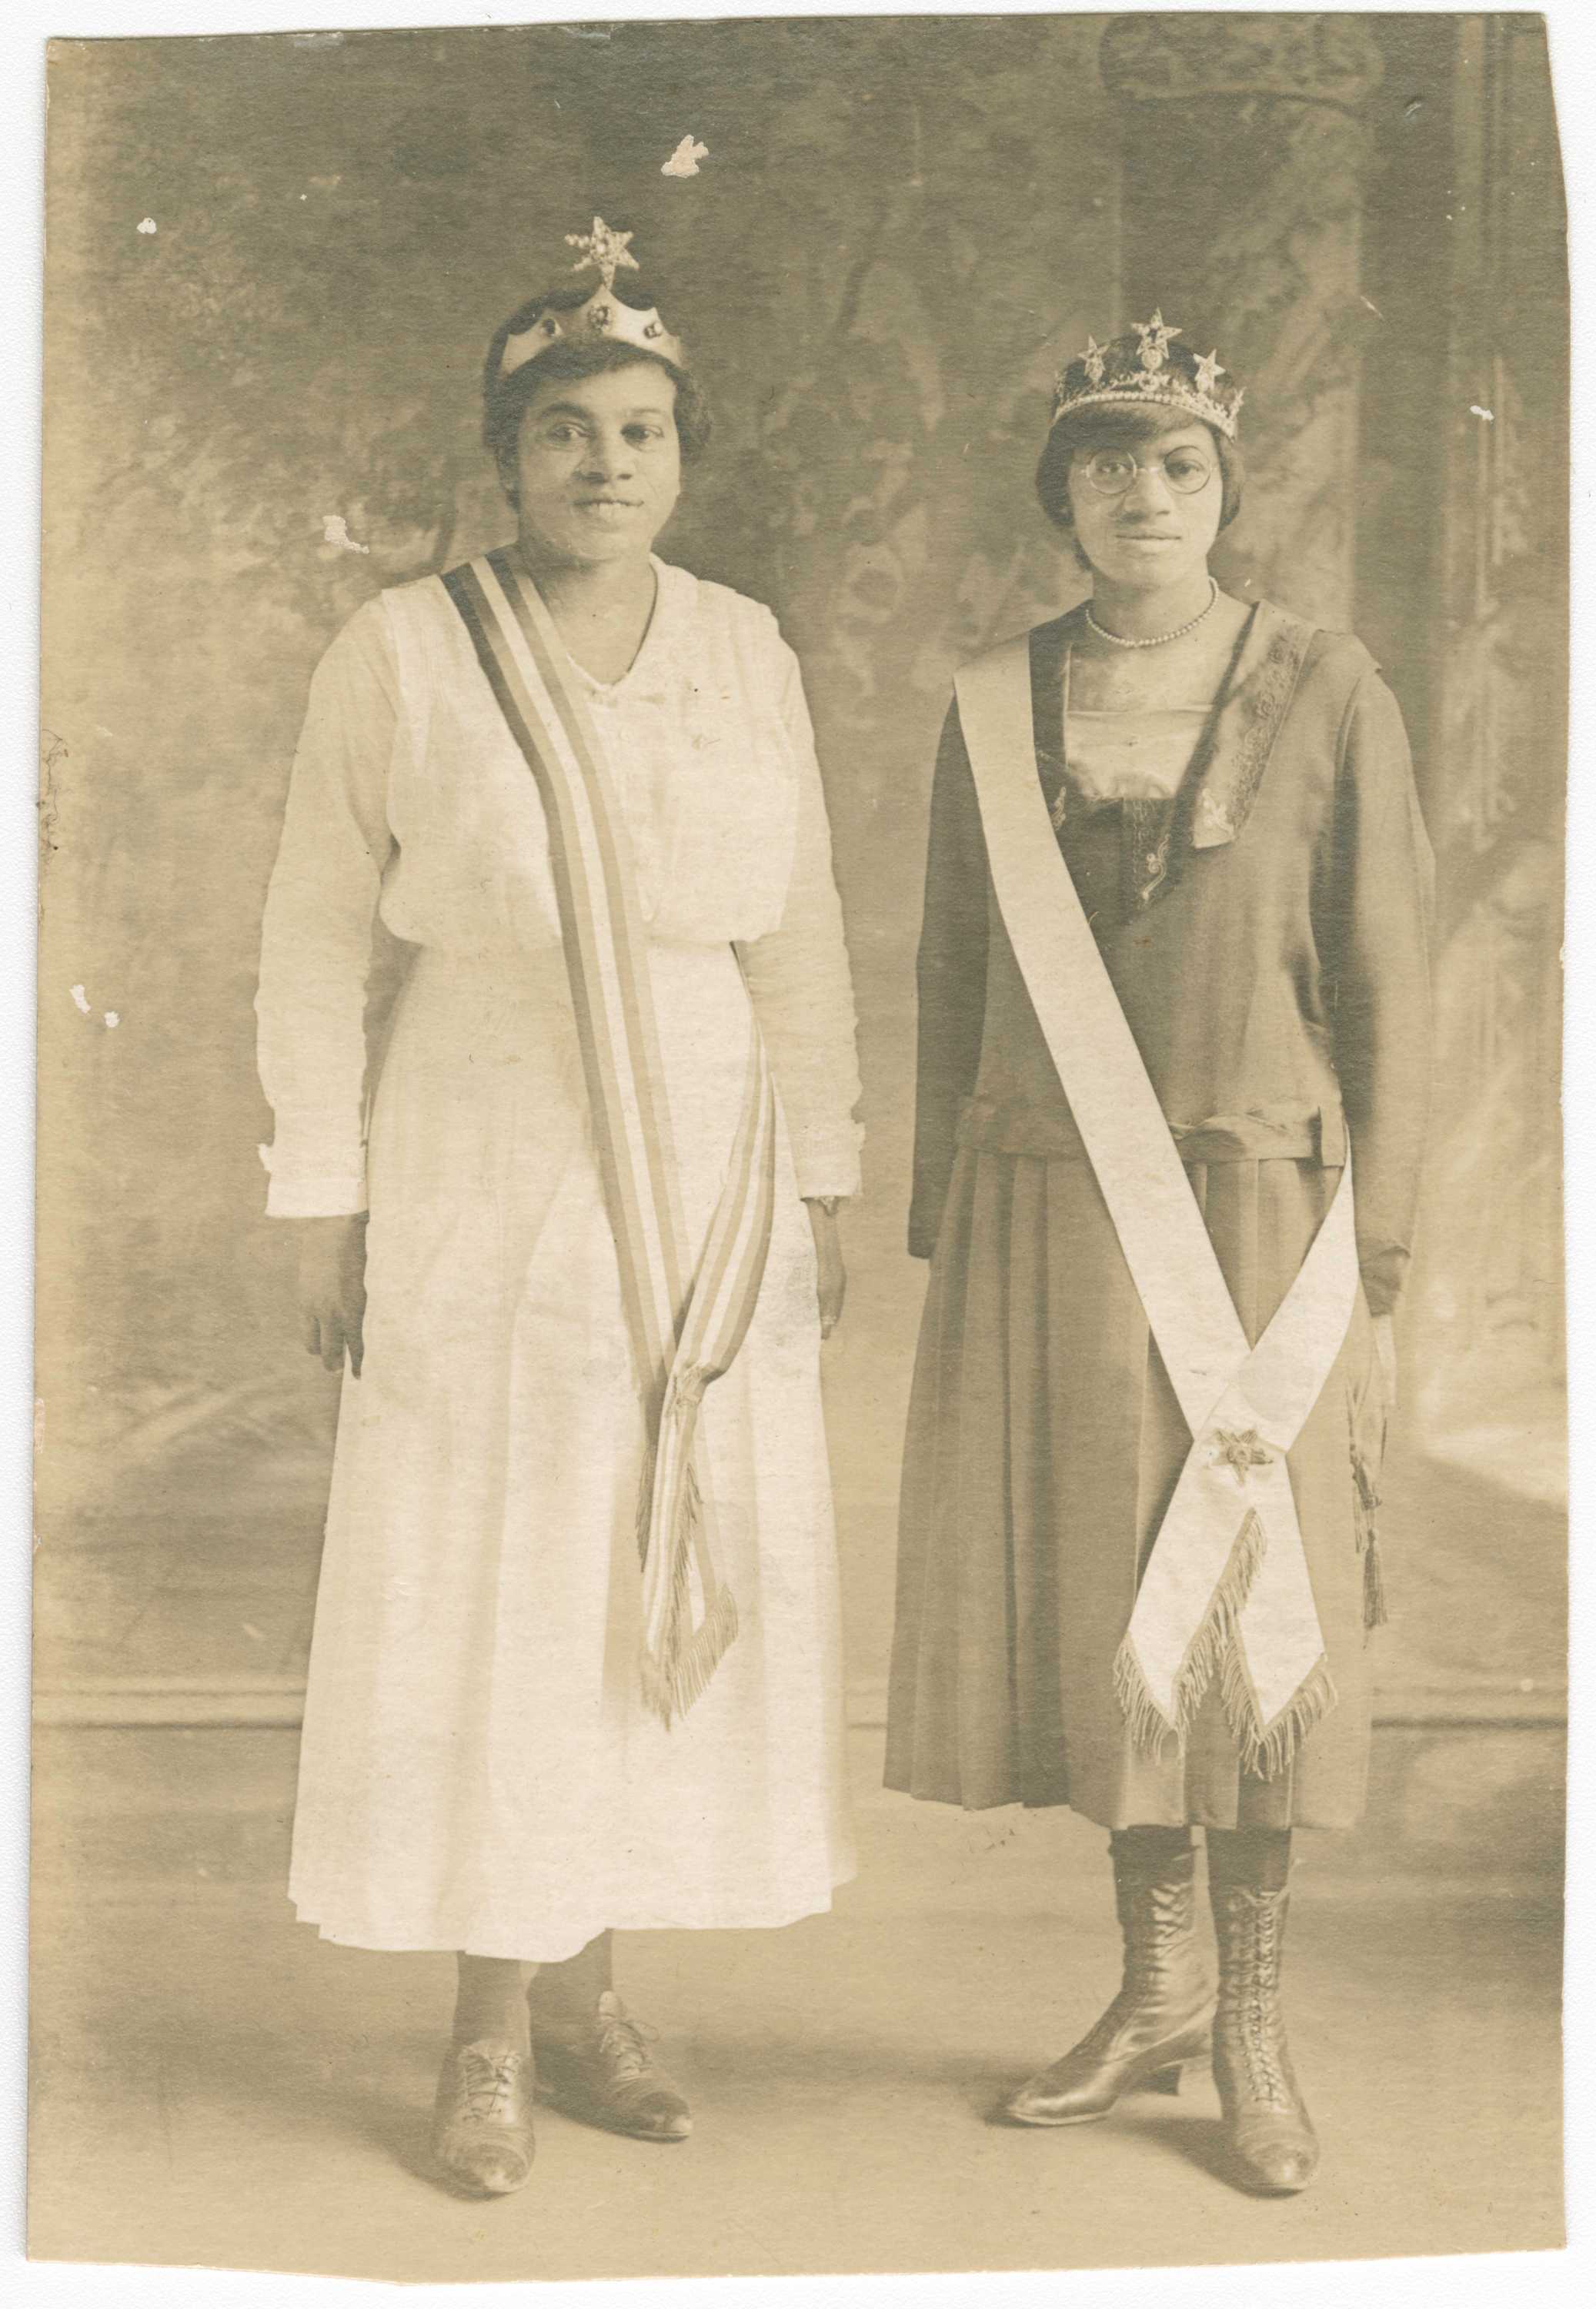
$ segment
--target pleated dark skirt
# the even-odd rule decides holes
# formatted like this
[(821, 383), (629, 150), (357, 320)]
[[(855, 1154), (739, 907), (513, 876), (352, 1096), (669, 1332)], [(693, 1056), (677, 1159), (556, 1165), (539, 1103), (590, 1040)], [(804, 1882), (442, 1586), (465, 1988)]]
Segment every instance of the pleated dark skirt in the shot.
[[(1201, 1707), (1183, 1760), (1171, 1740), (1156, 1760), (1133, 1747), (1112, 1676), (1140, 1578), (1191, 1442), (1089, 1163), (964, 1148), (959, 1152), (929, 1278), (907, 1432), (886, 1766), (888, 1787), (967, 1807), (1066, 1804), (1109, 1829), (1136, 1824), (1349, 1827), (1365, 1803), (1371, 1715), (1365, 1560), (1385, 1419), (1371, 1321), (1360, 1291), (1342, 1353), (1288, 1460), (1337, 1700), (1284, 1773), (1269, 1782), (1244, 1771), (1215, 1687)], [(1247, 1335), (1255, 1341), (1294, 1279), (1340, 1179), (1315, 1162), (1275, 1159), (1187, 1166)]]

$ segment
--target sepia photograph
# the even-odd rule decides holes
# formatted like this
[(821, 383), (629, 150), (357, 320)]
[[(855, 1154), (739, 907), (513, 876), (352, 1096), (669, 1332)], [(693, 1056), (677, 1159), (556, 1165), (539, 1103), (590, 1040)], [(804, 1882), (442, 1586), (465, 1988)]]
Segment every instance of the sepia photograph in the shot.
[(1557, 26), (1536, 13), (1139, 10), (480, 23), (49, 38), (45, 168), (27, 2252), (32, 2261), (434, 2283), (1188, 2270), (1561, 2253), (1568, 1452), (1561, 1101), (1569, 688), (1570, 309)]

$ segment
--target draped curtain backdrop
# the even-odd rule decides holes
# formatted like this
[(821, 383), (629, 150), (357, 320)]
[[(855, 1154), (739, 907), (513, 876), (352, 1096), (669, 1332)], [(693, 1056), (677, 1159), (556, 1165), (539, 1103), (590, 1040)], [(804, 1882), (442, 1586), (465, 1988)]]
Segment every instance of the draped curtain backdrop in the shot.
[[(1030, 493), (1055, 368), (1152, 306), (1248, 379), (1249, 506), (1223, 549), (1225, 582), (1365, 635), (1404, 705), (1441, 865), (1441, 1101), (1423, 1253), (1409, 1318), (1414, 1508), (1392, 1542), (1399, 1603), (1387, 1674), (1483, 1695), (1557, 1689), (1562, 1433), (1557, 1084), (1566, 623), (1561, 532), (1566, 440), (1562, 206), (1543, 34), (1536, 17), (1146, 15), (735, 22), (53, 44), (50, 59), (41, 1068), (39, 1675), (44, 1701), (75, 1720), (290, 1719), (309, 1624), (334, 1386), (297, 1345), (289, 1236), (264, 1223), (252, 1009), (260, 911), (310, 669), (339, 625), (368, 595), (503, 540), (512, 527), (477, 439), (479, 362), (495, 324), (561, 269), (595, 212), (626, 230), (713, 394), (720, 430), (663, 550), (772, 603), (803, 661), (821, 744), (862, 1018), (867, 1194), (846, 1222), (853, 1287), (827, 1367), (853, 1681), (867, 1717), (888, 1644), (898, 1443), (924, 1274), (903, 1256), (916, 935), (930, 762), (954, 663), (987, 641), (1065, 607), (1081, 591)], [(1516, 1561), (1459, 1549), (1446, 1484), (1513, 1514)], [(708, 147), (696, 177), (661, 173), (685, 135)]]

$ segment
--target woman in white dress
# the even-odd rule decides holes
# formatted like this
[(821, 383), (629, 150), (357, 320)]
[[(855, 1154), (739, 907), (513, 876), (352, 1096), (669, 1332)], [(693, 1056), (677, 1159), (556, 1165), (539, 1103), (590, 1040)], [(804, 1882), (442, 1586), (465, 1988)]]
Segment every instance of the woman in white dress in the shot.
[[(580, 245), (600, 276), (525, 305), (495, 334), (485, 376), (485, 437), (519, 522), (514, 548), (369, 601), (337, 636), (315, 673), (266, 909), (258, 1000), (261, 1077), (275, 1116), (268, 1212), (296, 1225), (306, 1345), (345, 1373), (306, 1699), (289, 1893), (326, 1939), (381, 1950), (454, 1950), (460, 1991), (434, 2119), (436, 2159), (457, 2186), (497, 2195), (527, 2177), (533, 2092), (586, 2120), (654, 2140), (683, 2138), (690, 2114), (610, 1985), (612, 1930), (775, 1926), (824, 1909), (853, 1867), (844, 1790), (837, 1576), (817, 1364), (844, 1292), (835, 1205), (858, 1187), (853, 1006), (820, 777), (798, 665), (766, 608), (652, 555), (708, 427), (701, 396), (644, 291), (617, 286), (627, 242), (598, 221)], [(375, 917), (411, 949), (391, 1030), (368, 1077), (364, 1006)], [(667, 1312), (650, 1363), (647, 1298), (654, 1282)]]

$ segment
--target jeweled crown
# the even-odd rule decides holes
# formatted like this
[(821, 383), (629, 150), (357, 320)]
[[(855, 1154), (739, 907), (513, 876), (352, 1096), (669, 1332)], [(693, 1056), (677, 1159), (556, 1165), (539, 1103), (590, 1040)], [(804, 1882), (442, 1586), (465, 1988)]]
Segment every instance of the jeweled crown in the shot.
[(656, 310), (630, 306), (614, 292), (617, 270), (639, 268), (629, 250), (634, 234), (613, 231), (596, 215), (590, 234), (566, 234), (566, 244), (582, 251), (572, 272), (595, 268), (600, 276), (599, 285), (586, 301), (567, 310), (545, 309), (527, 329), (506, 339), (498, 372), (501, 382), (559, 342), (610, 341), (629, 344), (684, 367), (686, 355), (679, 341), (667, 331)]
[(1199, 358), (1178, 340), (1183, 333), (1155, 311), (1150, 322), (1136, 324), (1102, 347), (1089, 336), (1086, 350), (1057, 376), (1050, 424), (1080, 408), (1100, 404), (1168, 406), (1203, 420), (1234, 440), (1246, 389), (1220, 384), (1227, 374), (1213, 351)]

